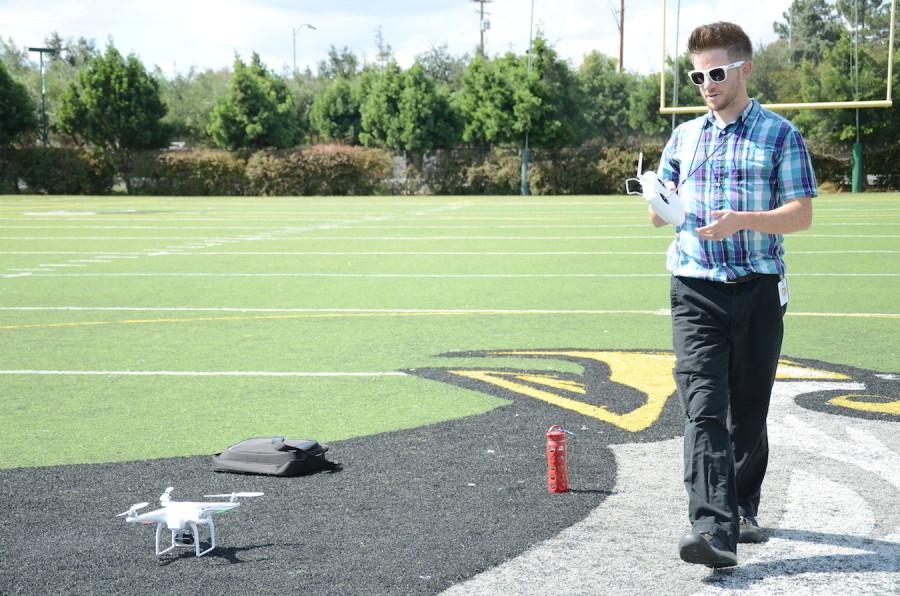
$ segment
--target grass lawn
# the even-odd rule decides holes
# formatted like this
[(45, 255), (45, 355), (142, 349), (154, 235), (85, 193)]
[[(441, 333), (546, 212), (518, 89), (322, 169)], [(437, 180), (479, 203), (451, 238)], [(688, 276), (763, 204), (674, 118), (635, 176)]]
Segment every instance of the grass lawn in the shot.
[[(547, 197), (181, 198), (0, 196), (0, 385), (0, 417), (4, 439), (0, 468), (127, 460), (211, 453), (251, 435), (281, 434), (327, 441), (405, 428), (481, 413), (504, 404), (502, 400), (400, 373), (403, 369), (449, 365), (441, 353), (506, 348), (669, 349), (668, 282), (664, 256), (672, 231), (648, 226), (642, 201), (631, 197)], [(900, 372), (900, 194), (825, 195), (816, 199), (814, 228), (785, 239), (791, 292), (783, 354), (887, 372)], [(532, 368), (549, 365), (545, 361), (504, 359), (503, 366)], [(552, 363), (557, 369), (577, 371), (572, 363)]]

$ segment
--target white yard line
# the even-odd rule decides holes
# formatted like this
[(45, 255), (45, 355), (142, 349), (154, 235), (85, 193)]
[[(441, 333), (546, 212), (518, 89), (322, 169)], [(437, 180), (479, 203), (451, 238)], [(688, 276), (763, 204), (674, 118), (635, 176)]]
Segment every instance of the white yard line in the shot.
[[(613, 240), (634, 239), (652, 239), (671, 240), (672, 236), (665, 234), (637, 234), (633, 235), (579, 235), (557, 236), (499, 236), (477, 235), (423, 236), (285, 236), (253, 238), (262, 241), (428, 241), (447, 240), (452, 241), (491, 240), (539, 241)], [(65, 240), (127, 241), (148, 240), (188, 240), (196, 242), (237, 242), (246, 241), (245, 239), (223, 238), (198, 238), (193, 236), (30, 236), (0, 236), (0, 240), (58, 241)], [(801, 233), (796, 238), (837, 238), (848, 239), (900, 238), (900, 234), (813, 234)]]
[(648, 314), (668, 316), (668, 309), (651, 310), (647, 309), (610, 310), (606, 309), (435, 309), (413, 308), (264, 308), (230, 307), (94, 307), (68, 306), (0, 306), (0, 311), (60, 311), (83, 312), (227, 312), (250, 313), (365, 313), (388, 314), (559, 314)]
[[(160, 278), (168, 277), (193, 278), (243, 277), (250, 278), (340, 278), (367, 279), (397, 278), (412, 279), (573, 279), (583, 278), (610, 279), (633, 278), (659, 278), (670, 277), (669, 273), (542, 273), (538, 272), (524, 273), (403, 273), (394, 272), (374, 273), (310, 272), (91, 272), (75, 273), (48, 272), (37, 274), (33, 277), (97, 277), (118, 278), (137, 277)], [(870, 273), (830, 272), (832, 273), (792, 273), (790, 277), (887, 278), (900, 277), (900, 272)]]
[[(241, 313), (254, 313), (369, 314), (495, 315), (647, 315), (668, 317), (670, 313), (669, 309), (489, 309), (471, 309), (379, 308), (276, 308), (254, 307), (198, 307), (88, 306), (0, 306), (0, 312), (8, 311), (17, 312), (142, 312)], [(830, 312), (795, 312), (788, 310), (787, 316), (835, 318), (900, 318), (900, 313)]]
[(150, 371), (114, 370), (102, 371), (86, 370), (0, 370), (0, 375), (49, 376), (160, 376), (187, 377), (404, 377), (408, 374), (398, 371), (366, 372), (324, 372), (302, 371), (293, 372), (289, 371)]
[[(63, 251), (0, 251), (0, 255), (34, 256), (41, 255), (90, 255), (114, 257), (118, 255), (149, 256), (169, 255), (174, 256), (344, 256), (526, 256), (598, 256), (637, 255), (657, 256), (666, 254), (664, 250), (646, 251), (618, 251), (614, 250), (596, 251), (236, 251), (168, 252), (163, 249), (149, 249), (142, 253), (124, 252)], [(790, 250), (788, 256), (801, 255), (858, 254), (900, 254), (900, 250)], [(72, 262), (93, 262), (93, 259), (71, 259)]]

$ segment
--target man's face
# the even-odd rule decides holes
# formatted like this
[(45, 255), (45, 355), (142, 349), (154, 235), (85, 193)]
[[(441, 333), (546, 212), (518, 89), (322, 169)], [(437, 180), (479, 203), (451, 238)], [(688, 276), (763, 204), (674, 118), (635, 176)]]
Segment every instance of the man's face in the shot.
[[(705, 76), (703, 83), (698, 89), (707, 107), (717, 112), (726, 110), (736, 102), (745, 99), (747, 92), (747, 81), (751, 68), (751, 64), (748, 60), (742, 66), (728, 70), (725, 81), (718, 83), (711, 81), (709, 76)], [(692, 62), (695, 70), (705, 70), (726, 65), (738, 61), (730, 59), (726, 49), (709, 49), (691, 55)]]

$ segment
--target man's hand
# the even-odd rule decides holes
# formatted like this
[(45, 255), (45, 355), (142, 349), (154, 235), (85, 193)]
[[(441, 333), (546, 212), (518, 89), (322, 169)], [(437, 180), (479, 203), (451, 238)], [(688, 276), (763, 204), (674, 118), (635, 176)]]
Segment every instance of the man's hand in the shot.
[(708, 225), (698, 228), (697, 231), (700, 237), (707, 240), (721, 240), (732, 235), (744, 227), (742, 224), (742, 214), (731, 210), (722, 210), (720, 211), (712, 211), (711, 215), (715, 221)]
[(769, 234), (786, 234), (808, 229), (812, 222), (812, 197), (806, 197), (793, 200), (775, 209), (769, 211), (749, 212), (739, 212), (731, 210), (712, 211), (711, 215), (714, 221), (710, 224), (697, 229), (699, 237), (706, 240), (720, 241), (743, 229)]

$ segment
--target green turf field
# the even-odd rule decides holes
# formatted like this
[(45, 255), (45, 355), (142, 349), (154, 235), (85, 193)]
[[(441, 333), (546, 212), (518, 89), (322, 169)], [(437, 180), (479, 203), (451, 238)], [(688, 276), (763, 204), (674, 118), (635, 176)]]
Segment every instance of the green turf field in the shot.
[[(0, 453), (0, 468), (128, 460), (211, 453), (248, 436), (277, 434), (328, 441), (420, 425), (483, 412), (506, 402), (399, 372), (408, 368), (448, 365), (440, 353), (501, 348), (624, 348), (669, 349), (668, 282), (663, 256), (672, 232), (647, 225), (643, 203), (631, 197), (229, 198), (33, 197), (0, 197), (0, 328), (3, 334), (0, 405), (4, 449)], [(791, 292), (783, 354), (890, 372), (900, 368), (900, 194), (819, 196), (812, 230), (786, 238)]]

